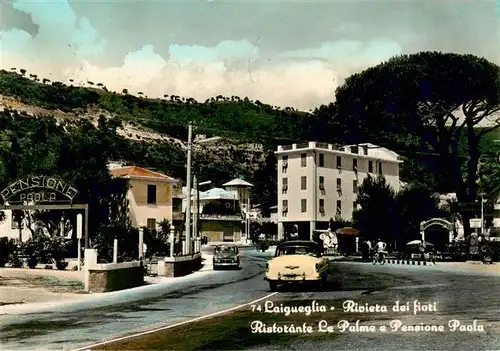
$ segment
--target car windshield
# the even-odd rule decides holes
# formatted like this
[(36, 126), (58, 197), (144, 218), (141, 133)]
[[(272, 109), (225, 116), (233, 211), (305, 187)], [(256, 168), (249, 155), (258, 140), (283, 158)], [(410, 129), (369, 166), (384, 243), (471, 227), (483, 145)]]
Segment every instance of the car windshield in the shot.
[(317, 250), (315, 248), (307, 246), (293, 246), (289, 247), (283, 247), (278, 249), (275, 256), (292, 255), (308, 255), (316, 257), (318, 254)]
[(215, 251), (217, 253), (236, 253), (236, 248), (234, 247), (229, 246), (226, 246), (222, 247), (217, 247)]

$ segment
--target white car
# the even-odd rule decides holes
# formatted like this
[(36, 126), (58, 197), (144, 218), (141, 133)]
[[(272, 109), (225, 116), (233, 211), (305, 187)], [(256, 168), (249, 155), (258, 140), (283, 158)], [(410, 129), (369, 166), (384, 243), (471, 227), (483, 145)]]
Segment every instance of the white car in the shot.
[(266, 264), (266, 271), (265, 280), (269, 282), (271, 291), (276, 291), (279, 285), (290, 284), (312, 284), (317, 287), (326, 286), (328, 275), (330, 268), (330, 262), (327, 258), (323, 256), (321, 247), (318, 243), (311, 241), (303, 241), (295, 240), (285, 242), (278, 245), (275, 252), (275, 256)]

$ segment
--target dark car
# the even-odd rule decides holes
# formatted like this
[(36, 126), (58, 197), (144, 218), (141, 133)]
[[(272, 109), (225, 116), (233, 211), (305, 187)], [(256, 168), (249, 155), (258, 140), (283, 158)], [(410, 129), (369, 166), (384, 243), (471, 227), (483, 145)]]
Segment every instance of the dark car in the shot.
[(214, 270), (217, 270), (221, 268), (240, 268), (240, 262), (238, 254), (239, 252), (238, 247), (234, 245), (217, 245), (214, 252), (213, 263)]

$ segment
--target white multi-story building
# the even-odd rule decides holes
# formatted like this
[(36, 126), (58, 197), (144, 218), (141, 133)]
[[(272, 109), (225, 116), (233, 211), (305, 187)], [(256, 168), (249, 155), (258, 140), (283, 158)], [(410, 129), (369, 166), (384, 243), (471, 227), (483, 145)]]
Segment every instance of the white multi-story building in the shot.
[(276, 153), (278, 160), (278, 214), (278, 236), (283, 239), (286, 226), (297, 226), (301, 238), (312, 238), (314, 229), (328, 229), (329, 219), (341, 218), (345, 220), (351, 220), (353, 211), (357, 206), (356, 199), (358, 188), (368, 175), (377, 176), (382, 174), (395, 191), (399, 191), (401, 185), (399, 177), (399, 169), (401, 161), (398, 154), (385, 148), (368, 143), (338, 147), (331, 144), (315, 142), (304, 143), (285, 146), (278, 146)]

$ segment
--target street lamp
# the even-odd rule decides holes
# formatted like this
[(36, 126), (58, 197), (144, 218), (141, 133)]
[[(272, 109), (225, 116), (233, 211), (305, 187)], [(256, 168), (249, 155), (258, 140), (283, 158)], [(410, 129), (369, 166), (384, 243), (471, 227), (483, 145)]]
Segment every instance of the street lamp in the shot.
[[(193, 220), (193, 235), (197, 238), (199, 238), (199, 230), (198, 226), (199, 216), (199, 187), (205, 185), (211, 184), (213, 182), (209, 181), (206, 181), (198, 183), (197, 184), (197, 179), (196, 174), (193, 178), (193, 182), (195, 190), (195, 209), (196, 207), (195, 214)], [(191, 206), (190, 200), (189, 202), (189, 206)]]
[[(191, 178), (192, 162), (193, 130), (193, 124), (191, 121), (188, 126), (188, 133), (187, 154), (186, 177), (186, 188), (187, 192), (188, 204), (186, 207), (185, 226), (185, 237), (187, 249), (187, 255), (191, 254), (191, 250), (192, 246), (191, 244), (192, 240), (191, 233), (191, 195), (192, 189)], [(207, 141), (197, 141), (196, 144), (201, 144)]]
[(480, 196), (481, 202), (481, 235), (484, 235), (484, 196), (487, 194), (483, 192), (482, 192), (478, 194)]

